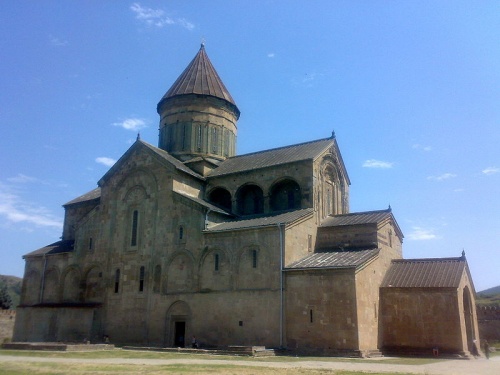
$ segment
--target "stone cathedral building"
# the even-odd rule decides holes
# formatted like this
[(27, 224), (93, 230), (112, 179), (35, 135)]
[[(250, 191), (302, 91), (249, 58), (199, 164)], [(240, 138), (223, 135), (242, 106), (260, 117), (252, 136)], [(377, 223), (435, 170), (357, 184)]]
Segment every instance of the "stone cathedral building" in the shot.
[(468, 354), (473, 340), (478, 338), (474, 288), (465, 258), (402, 259), (403, 235), (391, 210), (349, 212), (349, 189), (350, 181), (335, 136), (243, 155), (236, 156), (238, 107), (215, 70), (203, 46), (157, 105), (160, 118), (158, 148), (138, 139), (98, 182), (97, 188), (64, 204), (65, 218), (61, 240), (25, 255), (26, 263), (21, 303), (17, 313), (14, 341), (100, 342), (107, 335), (112, 343), (169, 347), (188, 346), (194, 334), (202, 346), (255, 345), (314, 353), (368, 355), (376, 351), (419, 351), (427, 353), (438, 346), (442, 352)]

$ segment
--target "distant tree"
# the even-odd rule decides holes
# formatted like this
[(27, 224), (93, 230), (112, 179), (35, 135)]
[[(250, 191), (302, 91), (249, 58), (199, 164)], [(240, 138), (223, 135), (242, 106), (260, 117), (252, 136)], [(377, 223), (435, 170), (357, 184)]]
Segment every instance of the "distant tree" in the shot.
[(0, 309), (8, 309), (10, 308), (12, 304), (12, 300), (8, 292), (6, 283), (1, 282), (0, 287)]

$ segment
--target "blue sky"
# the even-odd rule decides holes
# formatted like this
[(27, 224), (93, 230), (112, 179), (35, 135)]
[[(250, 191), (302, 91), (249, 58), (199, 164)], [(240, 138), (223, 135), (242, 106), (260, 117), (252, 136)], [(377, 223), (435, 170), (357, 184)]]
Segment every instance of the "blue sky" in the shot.
[(114, 161), (128, 149), (140, 131), (142, 139), (157, 146), (158, 120), (156, 104), (198, 51), (201, 40), (205, 40), (206, 52), (242, 112), (238, 127), (238, 154), (328, 137), (334, 129), (351, 181), (351, 212), (391, 208), (405, 236), (403, 247), (405, 258), (458, 257), (465, 250), (477, 292), (500, 284), (500, 150), (500, 1), (137, 1), (3, 1), (0, 16), (0, 123), (2, 130), (0, 141), (0, 273), (22, 276), (24, 267), (22, 255), (60, 239), (64, 213), (61, 205), (93, 188)]

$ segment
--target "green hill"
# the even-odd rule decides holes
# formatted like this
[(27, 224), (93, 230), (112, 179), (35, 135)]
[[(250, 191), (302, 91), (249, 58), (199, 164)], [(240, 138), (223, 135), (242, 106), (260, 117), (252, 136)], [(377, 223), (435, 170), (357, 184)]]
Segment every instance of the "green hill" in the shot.
[(500, 286), (496, 286), (477, 293), (476, 304), (482, 306), (500, 306)]
[(17, 277), (13, 276), (0, 275), (0, 287), (7, 284), (7, 291), (12, 301), (11, 309), (15, 309), (20, 302), (20, 298), (22, 282), (22, 278)]

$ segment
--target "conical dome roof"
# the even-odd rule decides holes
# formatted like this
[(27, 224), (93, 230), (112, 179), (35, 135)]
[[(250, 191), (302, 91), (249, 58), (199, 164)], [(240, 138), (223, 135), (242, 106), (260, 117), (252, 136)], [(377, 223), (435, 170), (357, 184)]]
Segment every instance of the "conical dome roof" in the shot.
[(234, 101), (229, 92), (223, 83), (209, 59), (205, 51), (204, 45), (202, 44), (198, 53), (184, 71), (178, 78), (172, 86), (162, 98), (160, 103), (169, 98), (180, 95), (193, 94), (197, 94), (213, 96), (227, 101), (236, 106)]

